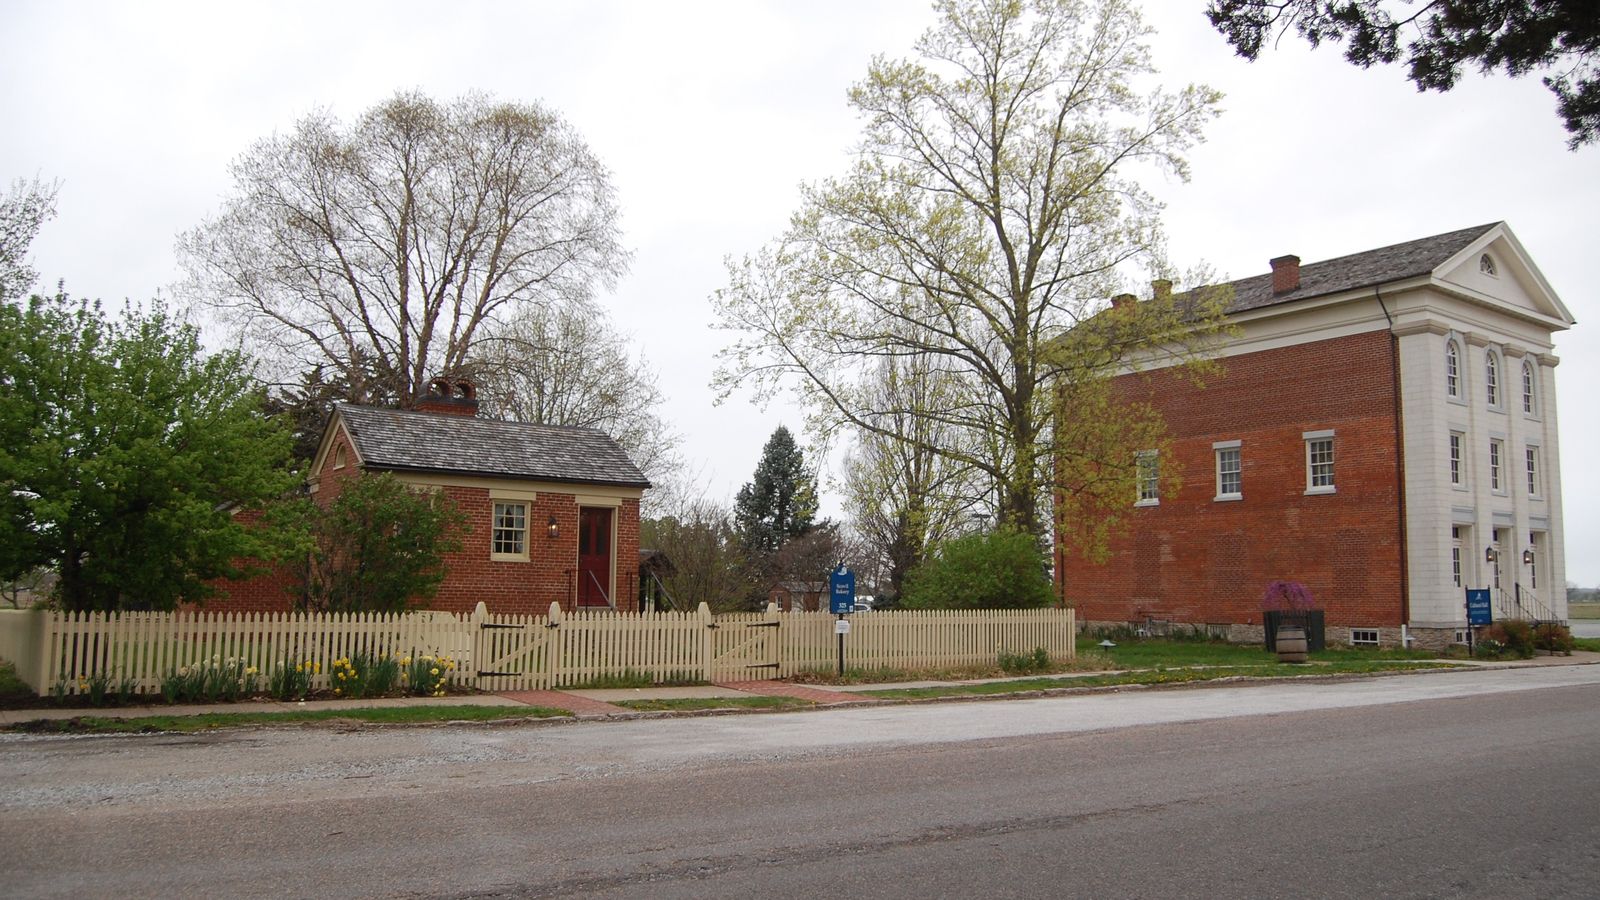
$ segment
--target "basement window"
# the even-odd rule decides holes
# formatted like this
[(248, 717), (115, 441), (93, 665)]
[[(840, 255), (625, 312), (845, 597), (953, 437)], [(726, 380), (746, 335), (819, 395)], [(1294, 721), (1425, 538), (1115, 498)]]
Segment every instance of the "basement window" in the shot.
[(1350, 642), (1352, 646), (1370, 646), (1375, 647), (1379, 645), (1379, 631), (1376, 629), (1351, 629), (1350, 636)]

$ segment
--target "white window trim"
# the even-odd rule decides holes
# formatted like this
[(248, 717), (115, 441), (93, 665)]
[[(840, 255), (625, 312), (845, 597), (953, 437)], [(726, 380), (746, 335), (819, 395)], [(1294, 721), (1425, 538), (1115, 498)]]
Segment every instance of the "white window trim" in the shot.
[[(1543, 498), (1543, 472), (1542, 453), (1540, 444), (1530, 442), (1525, 445), (1525, 451), (1523, 457), (1523, 480), (1526, 485), (1531, 477), (1531, 489), (1528, 494), (1529, 499), (1539, 500)], [(1534, 465), (1532, 471), (1528, 472), (1528, 455), (1531, 451)]]
[[(1453, 489), (1464, 492), (1470, 490), (1470, 480), (1469, 476), (1470, 466), (1470, 457), (1465, 431), (1451, 430), (1447, 439), (1447, 476)], [(1455, 472), (1451, 472), (1450, 438), (1454, 438), (1457, 452), (1455, 459)]]
[[(1160, 505), (1159, 450), (1155, 449), (1135, 451), (1135, 507), (1154, 507)], [(1146, 498), (1142, 496), (1144, 485), (1144, 462), (1147, 459), (1153, 460), (1155, 465), (1155, 483), (1154, 496)]]
[[(1337, 481), (1336, 470), (1331, 474), (1335, 483), (1321, 486), (1313, 485), (1312, 446), (1314, 442), (1327, 440), (1331, 443), (1335, 437), (1335, 429), (1303, 432), (1302, 436), (1305, 449), (1305, 495), (1329, 495), (1337, 493)], [(1335, 465), (1337, 457), (1335, 453), (1333, 458)]]
[(345, 468), (347, 464), (345, 444), (341, 443), (336, 446), (334, 453), (334, 463), (333, 468), (337, 470)]
[(1488, 459), (1489, 473), (1489, 485), (1491, 493), (1502, 496), (1508, 494), (1508, 488), (1506, 476), (1506, 457), (1505, 440), (1498, 437), (1492, 437), (1489, 441)]
[[(1242, 440), (1237, 440), (1222, 441), (1213, 443), (1214, 459), (1214, 484), (1216, 491), (1213, 502), (1239, 501), (1243, 499), (1242, 492)], [(1222, 489), (1222, 465), (1223, 453), (1226, 449), (1239, 451), (1239, 477), (1240, 491), (1224, 493)]]
[[(1379, 646), (1381, 643), (1381, 633), (1379, 629), (1373, 628), (1350, 628), (1350, 641), (1352, 646)], [(1370, 635), (1372, 640), (1357, 640), (1358, 633), (1363, 636)]]
[[(1503, 355), (1491, 347), (1486, 349), (1484, 365), (1485, 390), (1486, 408), (1492, 411), (1504, 412), (1506, 407), (1506, 391)], [(1489, 372), (1492, 365), (1495, 376), (1494, 386), (1491, 392), (1489, 381)]]
[[(529, 492), (491, 492), (491, 518), (489, 530), (490, 554), (490, 561), (526, 562), (530, 560), (532, 500), (525, 497), (497, 497), (497, 493), (521, 494)], [(495, 535), (498, 530), (496, 506), (522, 505), (523, 509), (521, 552), (509, 553), (495, 551)]]
[[(1464, 355), (1461, 348), (1465, 345), (1453, 336), (1447, 339), (1445, 354), (1445, 375), (1446, 397), (1447, 401), (1461, 405), (1467, 405), (1466, 392), (1466, 380), (1462, 377), (1464, 372)], [(1455, 350), (1456, 371), (1455, 382), (1455, 393), (1450, 393), (1449, 374), (1449, 358), (1451, 349)]]
[(1540, 413), (1540, 391), (1538, 367), (1525, 359), (1520, 370), (1522, 374), (1532, 376), (1525, 381), (1519, 376), (1519, 388), (1531, 387), (1531, 390), (1519, 391), (1519, 406), (1522, 406), (1524, 418), (1537, 421)]

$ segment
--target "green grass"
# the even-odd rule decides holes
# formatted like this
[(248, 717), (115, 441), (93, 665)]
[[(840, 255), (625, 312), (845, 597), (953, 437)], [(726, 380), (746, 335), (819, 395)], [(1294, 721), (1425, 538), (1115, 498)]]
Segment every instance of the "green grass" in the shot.
[(1576, 619), (1600, 619), (1600, 603), (1575, 602), (1569, 604), (1569, 617)]
[[(1101, 648), (1095, 638), (1085, 637), (1077, 641), (1080, 658), (1104, 657), (1108, 662), (1107, 668), (1143, 668), (1189, 666), (1240, 666), (1276, 664), (1276, 656), (1258, 645), (1245, 645), (1199, 641), (1170, 641), (1155, 639), (1118, 642), (1114, 648)], [(1312, 661), (1335, 662), (1385, 660), (1419, 660), (1436, 658), (1437, 654), (1424, 651), (1397, 649), (1354, 649), (1340, 648), (1323, 650), (1310, 654)]]
[(563, 690), (593, 689), (619, 689), (646, 688), (664, 686), (684, 686), (705, 684), (694, 672), (677, 673), (661, 681), (656, 681), (650, 674), (631, 669), (626, 669), (620, 672), (596, 676), (585, 681), (562, 687)]
[(1590, 652), (1600, 652), (1600, 638), (1585, 638), (1573, 637), (1574, 650)]
[(505, 707), (466, 706), (420, 706), (409, 707), (267, 712), (214, 713), (195, 715), (161, 715), (122, 718), (87, 716), (64, 720), (36, 720), (14, 726), (12, 730), (47, 733), (197, 732), (221, 728), (342, 721), (397, 725), (455, 721), (483, 721), (511, 718), (544, 718), (570, 716), (565, 710), (533, 706)]
[(782, 709), (811, 707), (814, 703), (799, 698), (771, 696), (754, 696), (739, 698), (690, 698), (614, 701), (613, 705), (640, 711), (686, 711), (716, 709)]
[(1313, 675), (1357, 675), (1456, 667), (1448, 663), (1374, 659), (1320, 664), (1296, 665), (1271, 662), (1257, 665), (1147, 670), (1098, 675), (1041, 678), (970, 685), (956, 685), (928, 688), (893, 689), (866, 691), (863, 695), (883, 699), (925, 699), (956, 696), (978, 696), (1053, 689), (1192, 683), (1230, 677), (1279, 677)]

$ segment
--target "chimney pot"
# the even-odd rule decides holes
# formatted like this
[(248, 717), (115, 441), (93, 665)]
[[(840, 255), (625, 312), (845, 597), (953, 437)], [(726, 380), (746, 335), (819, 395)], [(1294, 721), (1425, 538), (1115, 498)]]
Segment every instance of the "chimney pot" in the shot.
[(1171, 297), (1172, 289), (1172, 282), (1167, 279), (1157, 279), (1152, 281), (1153, 298), (1157, 300), (1165, 300)]
[(1293, 255), (1285, 255), (1271, 260), (1273, 280), (1273, 293), (1277, 295), (1297, 290), (1300, 286), (1300, 257)]
[(1112, 308), (1120, 308), (1137, 302), (1136, 295), (1125, 293), (1112, 297)]
[(441, 377), (430, 380), (425, 394), (414, 402), (414, 409), (419, 411), (473, 417), (477, 415), (479, 407), (475, 386), (471, 381), (457, 378), (453, 380)]

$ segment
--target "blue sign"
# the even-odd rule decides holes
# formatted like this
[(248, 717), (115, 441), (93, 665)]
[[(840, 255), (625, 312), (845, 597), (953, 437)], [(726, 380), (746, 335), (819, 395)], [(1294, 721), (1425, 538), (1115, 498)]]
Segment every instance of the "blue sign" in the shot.
[(854, 609), (855, 589), (855, 576), (846, 566), (842, 565), (830, 575), (830, 609), (833, 614), (845, 614), (852, 613)]
[(1492, 616), (1490, 594), (1490, 589), (1466, 589), (1467, 620), (1470, 626), (1488, 625), (1492, 623)]

